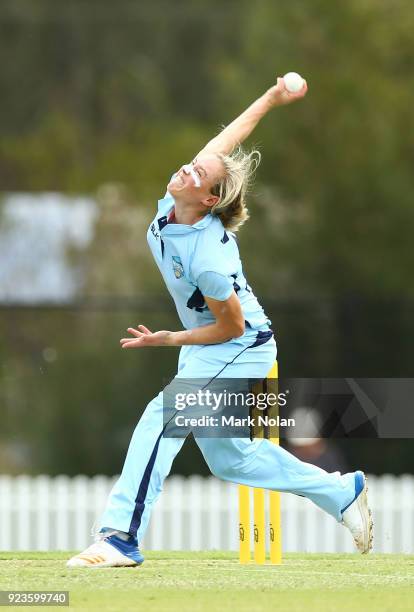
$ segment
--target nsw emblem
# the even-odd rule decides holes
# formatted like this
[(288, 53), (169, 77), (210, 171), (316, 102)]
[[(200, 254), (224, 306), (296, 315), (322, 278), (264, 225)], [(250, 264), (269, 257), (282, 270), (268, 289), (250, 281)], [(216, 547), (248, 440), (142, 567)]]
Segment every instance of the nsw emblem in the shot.
[(178, 279), (184, 276), (184, 270), (182, 262), (179, 256), (172, 256), (173, 270), (176, 278)]

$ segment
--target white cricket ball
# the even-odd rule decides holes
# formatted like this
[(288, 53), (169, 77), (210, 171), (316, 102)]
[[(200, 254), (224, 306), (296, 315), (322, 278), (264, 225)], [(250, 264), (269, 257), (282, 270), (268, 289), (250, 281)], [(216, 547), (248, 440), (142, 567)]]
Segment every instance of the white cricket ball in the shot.
[(302, 88), (304, 84), (304, 80), (298, 73), (294, 72), (290, 72), (286, 74), (283, 77), (286, 88), (289, 92), (294, 93), (299, 92)]

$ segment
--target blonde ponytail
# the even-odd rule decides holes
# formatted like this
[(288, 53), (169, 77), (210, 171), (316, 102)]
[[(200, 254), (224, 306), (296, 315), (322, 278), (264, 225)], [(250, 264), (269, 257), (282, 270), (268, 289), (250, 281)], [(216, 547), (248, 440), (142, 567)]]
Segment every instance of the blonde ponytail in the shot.
[(246, 196), (251, 185), (256, 170), (261, 160), (261, 153), (256, 150), (246, 153), (240, 146), (230, 155), (217, 154), (225, 169), (225, 175), (221, 181), (212, 189), (212, 194), (217, 195), (220, 200), (211, 208), (211, 214), (219, 217), (225, 228), (231, 231), (236, 232), (239, 228), (249, 217), (248, 210), (246, 206)]

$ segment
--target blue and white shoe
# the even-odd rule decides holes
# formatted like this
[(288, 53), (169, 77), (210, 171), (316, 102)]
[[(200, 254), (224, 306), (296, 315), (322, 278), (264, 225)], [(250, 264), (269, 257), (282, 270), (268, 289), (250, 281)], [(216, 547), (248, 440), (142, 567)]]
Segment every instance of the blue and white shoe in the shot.
[(355, 498), (348, 507), (343, 510), (342, 519), (342, 524), (350, 530), (355, 542), (357, 548), (362, 554), (366, 554), (372, 549), (373, 541), (373, 527), (372, 512), (368, 505), (367, 493), (368, 489), (365, 474), (358, 470), (355, 474)]
[(114, 530), (110, 530), (97, 534), (98, 540), (82, 552), (70, 559), (67, 563), (67, 567), (88, 567), (92, 568), (115, 567), (126, 567), (139, 566), (144, 562), (144, 558), (140, 552), (138, 547), (138, 543), (135, 537), (129, 536), (129, 540), (124, 540), (115, 534), (120, 533)]

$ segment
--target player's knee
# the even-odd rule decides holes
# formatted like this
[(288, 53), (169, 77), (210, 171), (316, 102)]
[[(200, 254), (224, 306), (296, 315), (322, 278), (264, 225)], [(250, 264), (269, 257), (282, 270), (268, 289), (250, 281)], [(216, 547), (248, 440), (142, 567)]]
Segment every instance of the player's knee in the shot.
[(239, 473), (239, 470), (236, 465), (232, 465), (231, 462), (224, 462), (219, 459), (215, 460), (213, 457), (208, 463), (210, 469), (213, 475), (223, 480), (232, 480), (235, 475)]

